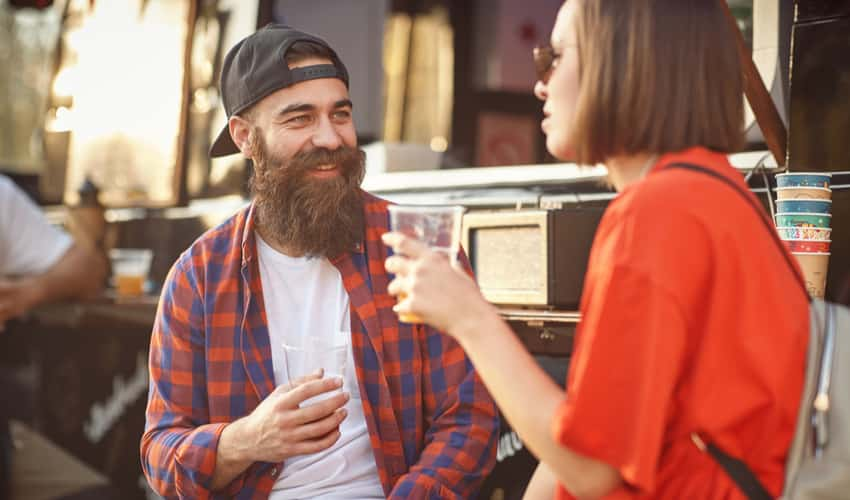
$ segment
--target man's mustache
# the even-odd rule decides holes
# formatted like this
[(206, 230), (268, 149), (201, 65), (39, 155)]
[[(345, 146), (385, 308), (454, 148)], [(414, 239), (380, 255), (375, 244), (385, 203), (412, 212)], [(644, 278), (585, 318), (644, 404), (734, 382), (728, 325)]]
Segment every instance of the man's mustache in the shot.
[(288, 170), (293, 174), (301, 174), (325, 165), (334, 165), (344, 172), (350, 172), (358, 166), (362, 159), (360, 150), (353, 148), (344, 146), (334, 150), (330, 150), (325, 148), (318, 148), (299, 153), (292, 157)]

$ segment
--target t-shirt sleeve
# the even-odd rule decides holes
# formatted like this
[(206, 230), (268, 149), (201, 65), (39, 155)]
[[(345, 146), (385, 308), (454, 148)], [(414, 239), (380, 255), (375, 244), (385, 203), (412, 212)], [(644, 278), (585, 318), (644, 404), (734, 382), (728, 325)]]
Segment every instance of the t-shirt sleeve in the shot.
[(0, 176), (0, 277), (26, 275), (43, 273), (52, 266), (66, 253), (74, 242), (68, 234), (53, 226), (47, 221), (39, 207), (34, 203), (7, 178)]
[(606, 278), (597, 282), (589, 301), (593, 305), (584, 312), (569, 373), (567, 397), (558, 410), (553, 421), (553, 430), (556, 440), (576, 452), (602, 461), (616, 468), (629, 489), (644, 492), (652, 490), (665, 430), (670, 414), (674, 411), (673, 392), (682, 367), (686, 343), (686, 324), (676, 300), (643, 273), (626, 268), (614, 268), (605, 273)]

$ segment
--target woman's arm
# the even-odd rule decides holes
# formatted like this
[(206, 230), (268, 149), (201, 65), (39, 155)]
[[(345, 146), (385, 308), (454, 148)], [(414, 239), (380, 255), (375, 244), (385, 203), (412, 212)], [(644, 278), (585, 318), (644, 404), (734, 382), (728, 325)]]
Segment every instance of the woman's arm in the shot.
[(544, 463), (540, 462), (536, 468), (534, 473), (525, 490), (523, 500), (551, 500), (557, 484), (557, 479), (554, 475), (549, 467)]
[(491, 394), (507, 419), (536, 457), (549, 466), (552, 474), (577, 498), (598, 498), (617, 488), (621, 483), (620, 475), (615, 468), (603, 462), (578, 454), (556, 442), (552, 434), (552, 424), (557, 408), (567, 396), (538, 365), (506, 323), (491, 308), (490, 312), (477, 314), (479, 322), (465, 322), (470, 331), (449, 333), (459, 339)]
[(510, 328), (500, 317), (496, 308), (484, 299), (473, 280), (460, 267), (452, 266), (444, 255), (429, 251), (422, 243), (395, 233), (386, 233), (383, 242), (393, 247), (396, 255), (386, 259), (386, 270), (397, 275), (388, 287), (389, 294), (406, 296), (393, 309), (400, 313), (414, 312), (430, 324), (454, 337), (464, 349), (499, 407), (514, 429), (540, 461), (548, 464), (559, 481), (577, 498), (594, 498), (608, 493), (622, 483), (618, 471), (608, 464), (573, 452), (555, 441), (552, 429), (556, 411), (565, 398), (565, 394), (538, 365)]

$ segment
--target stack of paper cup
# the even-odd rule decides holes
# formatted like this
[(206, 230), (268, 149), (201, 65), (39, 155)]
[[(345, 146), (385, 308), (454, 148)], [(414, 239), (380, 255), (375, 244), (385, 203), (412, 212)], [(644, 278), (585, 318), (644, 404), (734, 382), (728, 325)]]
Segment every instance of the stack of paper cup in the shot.
[(831, 217), (832, 207), (830, 183), (831, 173), (787, 173), (777, 175), (777, 203), (776, 226), (780, 237), (797, 259), (802, 269), (809, 294), (817, 298), (824, 298), (831, 240)]

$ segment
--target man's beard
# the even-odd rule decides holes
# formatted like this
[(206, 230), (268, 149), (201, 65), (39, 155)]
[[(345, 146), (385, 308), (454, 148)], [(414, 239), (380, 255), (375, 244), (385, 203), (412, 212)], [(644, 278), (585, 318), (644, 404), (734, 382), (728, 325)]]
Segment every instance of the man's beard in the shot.
[[(358, 149), (343, 146), (333, 151), (321, 148), (298, 154), (286, 161), (271, 155), (258, 129), (251, 131), (250, 146), (255, 169), (251, 182), (251, 189), (254, 196), (259, 227), (263, 236), (272, 240), (299, 255), (331, 258), (352, 250), (362, 240), (364, 232), (363, 200), (359, 187), (365, 173), (365, 153)], [(320, 165), (333, 165), (337, 167), (336, 175), (330, 178), (316, 178), (309, 174)]]

